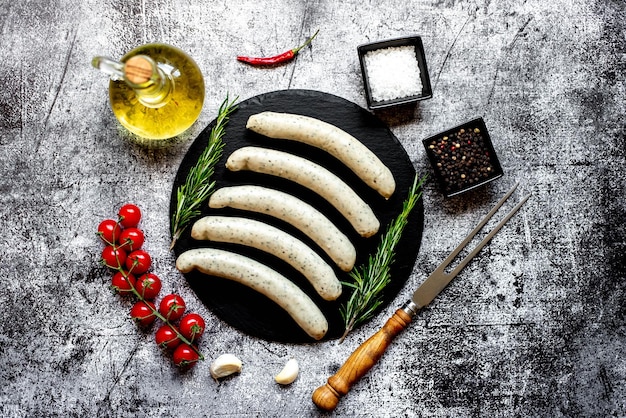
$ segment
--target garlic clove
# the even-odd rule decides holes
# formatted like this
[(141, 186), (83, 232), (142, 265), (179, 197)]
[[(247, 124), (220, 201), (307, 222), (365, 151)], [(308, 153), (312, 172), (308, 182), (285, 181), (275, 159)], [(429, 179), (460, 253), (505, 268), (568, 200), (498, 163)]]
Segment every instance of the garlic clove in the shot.
[(291, 384), (297, 378), (299, 371), (299, 367), (298, 363), (296, 359), (293, 358), (287, 361), (287, 362), (279, 374), (275, 376), (275, 381), (280, 384), (285, 385)]
[(241, 372), (242, 368), (242, 361), (234, 355), (227, 353), (228, 354), (223, 354), (216, 358), (212, 363), (210, 367), (210, 372), (212, 376), (215, 380), (237, 373)]

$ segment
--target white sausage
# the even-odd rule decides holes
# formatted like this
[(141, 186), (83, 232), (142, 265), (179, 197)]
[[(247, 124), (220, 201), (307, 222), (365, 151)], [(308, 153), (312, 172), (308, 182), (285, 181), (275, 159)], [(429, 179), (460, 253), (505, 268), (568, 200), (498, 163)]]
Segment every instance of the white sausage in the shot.
[(249, 246), (274, 255), (292, 266), (306, 277), (321, 297), (326, 300), (335, 300), (342, 294), (342, 287), (334, 271), (319, 255), (303, 242), (289, 234), (273, 226), (256, 220), (239, 217), (211, 216), (205, 216), (194, 223), (191, 232), (192, 239), (201, 240), (208, 240), (216, 242), (223, 242)]
[(227, 160), (226, 167), (232, 171), (248, 170), (260, 173), (281, 177), (297, 183), (317, 193), (333, 205), (351, 224), (358, 233), (364, 237), (372, 236), (378, 231), (380, 224), (372, 210), (345, 182), (325, 168), (304, 158), (286, 152), (256, 147), (242, 147), (233, 152)]
[(342, 271), (350, 271), (354, 266), (356, 258), (356, 249), (345, 234), (340, 231), (328, 218), (312, 206), (298, 198), (284, 192), (265, 187), (252, 185), (222, 187), (213, 193), (209, 201), (209, 208), (222, 208), (227, 207), (260, 213), (272, 216), (288, 223), (304, 233), (323, 249), (326, 253), (337, 265)]
[(328, 322), (320, 310), (311, 299), (300, 288), (283, 276), (265, 265), (242, 255), (217, 249), (205, 248), (187, 250), (179, 256), (176, 262), (176, 266), (181, 272), (186, 273), (196, 269), (202, 273), (232, 280), (247, 286), (266, 296), (284, 309), (306, 333), (316, 340), (323, 338), (328, 329)]
[(329, 153), (342, 162), (356, 174), (369, 186), (387, 199), (395, 192), (395, 181), (392, 173), (374, 153), (352, 135), (333, 125), (315, 118), (302, 115), (266, 111), (249, 116), (246, 127), (255, 132), (268, 137), (298, 141), (321, 149)]

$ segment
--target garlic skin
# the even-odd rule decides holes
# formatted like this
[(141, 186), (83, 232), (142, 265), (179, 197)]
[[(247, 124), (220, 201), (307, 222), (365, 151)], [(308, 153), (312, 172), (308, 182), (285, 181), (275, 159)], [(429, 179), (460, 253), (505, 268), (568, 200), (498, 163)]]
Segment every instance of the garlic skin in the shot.
[(212, 376), (216, 381), (221, 378), (237, 373), (241, 372), (242, 368), (242, 362), (239, 358), (232, 354), (228, 353), (227, 354), (223, 354), (216, 358), (212, 363), (210, 367), (210, 372)]
[(295, 381), (299, 373), (299, 365), (296, 359), (290, 358), (285, 365), (279, 374), (274, 377), (276, 382), (282, 385), (286, 385), (290, 384)]

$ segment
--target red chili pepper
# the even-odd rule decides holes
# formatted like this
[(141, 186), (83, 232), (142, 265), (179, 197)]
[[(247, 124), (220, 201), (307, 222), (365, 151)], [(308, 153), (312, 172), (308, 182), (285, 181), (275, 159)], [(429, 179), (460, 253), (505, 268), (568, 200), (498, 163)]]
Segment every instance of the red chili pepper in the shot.
[(317, 30), (314, 35), (307, 39), (303, 44), (296, 48), (288, 50), (281, 54), (269, 57), (257, 57), (237, 56), (237, 60), (243, 62), (253, 65), (273, 65), (290, 61), (298, 54), (300, 50), (310, 44), (313, 39), (318, 34), (319, 30)]

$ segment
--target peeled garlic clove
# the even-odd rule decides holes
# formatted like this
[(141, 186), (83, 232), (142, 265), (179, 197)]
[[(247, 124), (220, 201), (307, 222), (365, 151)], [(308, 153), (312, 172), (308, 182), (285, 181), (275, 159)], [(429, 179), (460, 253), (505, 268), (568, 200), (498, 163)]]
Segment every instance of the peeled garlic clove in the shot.
[(213, 361), (210, 367), (210, 372), (212, 376), (215, 380), (228, 376), (235, 373), (239, 373), (242, 368), (242, 361), (233, 354), (222, 354), (217, 358)]
[(299, 366), (297, 360), (293, 358), (287, 361), (287, 362), (279, 374), (275, 376), (275, 381), (280, 384), (285, 385), (292, 383), (297, 378), (299, 371)]

